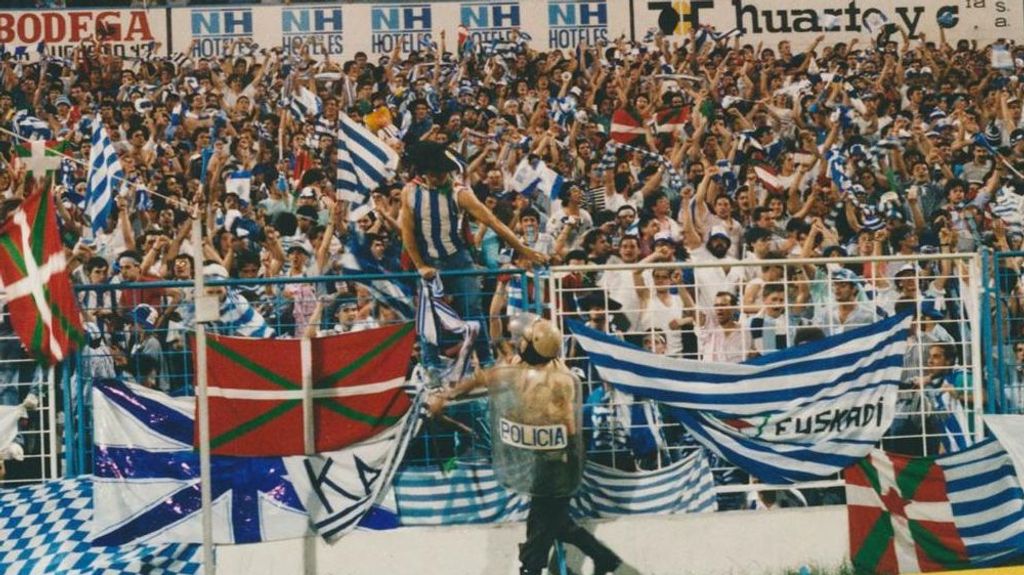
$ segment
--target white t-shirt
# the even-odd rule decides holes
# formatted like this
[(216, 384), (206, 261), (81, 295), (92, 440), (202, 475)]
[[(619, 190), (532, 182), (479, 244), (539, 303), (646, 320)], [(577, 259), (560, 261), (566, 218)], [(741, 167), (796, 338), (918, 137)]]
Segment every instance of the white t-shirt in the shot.
[[(713, 262), (720, 263), (720, 266), (702, 267), (694, 268), (694, 274), (696, 290), (695, 301), (700, 311), (708, 312), (712, 311), (716, 293), (723, 291), (728, 291), (740, 297), (740, 288), (744, 278), (743, 267), (735, 265), (738, 261), (730, 256), (719, 259), (712, 254), (702, 245), (691, 253), (691, 260), (695, 263)], [(728, 266), (728, 271), (724, 268)]]

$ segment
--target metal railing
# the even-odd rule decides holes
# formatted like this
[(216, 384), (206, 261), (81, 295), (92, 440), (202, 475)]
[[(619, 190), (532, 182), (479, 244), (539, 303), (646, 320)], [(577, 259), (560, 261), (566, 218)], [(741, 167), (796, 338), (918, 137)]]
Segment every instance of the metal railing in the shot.
[(982, 301), (986, 326), (985, 340), (986, 384), (986, 411), (992, 413), (1017, 414), (1024, 413), (1024, 286), (1021, 282), (1021, 263), (1024, 259), (1024, 252), (986, 252), (983, 257), (985, 285)]
[[(935, 255), (904, 257), (730, 261), (726, 270), (719, 262), (635, 264), (559, 267), (551, 269), (554, 317), (565, 330), (565, 319), (578, 319), (595, 328), (662, 355), (722, 362), (736, 362), (863, 325), (901, 311), (916, 314), (905, 360), (896, 422), (881, 444), (887, 449), (914, 455), (936, 455), (948, 446), (947, 418), (963, 420), (968, 435), (966, 442), (983, 435), (981, 316), (977, 291), (982, 282), (979, 254)], [(712, 458), (721, 508), (740, 508), (758, 492), (799, 490), (806, 503), (836, 501), (834, 489), (843, 486), (840, 478), (787, 487), (758, 484), (723, 459)], [(591, 450), (590, 456), (616, 466), (642, 461), (655, 467), (669, 463), (697, 446), (695, 441), (676, 422), (661, 421), (659, 447), (653, 452), (637, 453), (628, 442), (629, 429), (620, 430), (624, 438), (617, 446)], [(592, 387), (601, 382), (568, 340), (569, 362), (580, 365), (583, 378)], [(615, 428), (616, 409), (602, 425)], [(657, 418), (657, 406), (647, 406)]]
[[(61, 401), (55, 382), (57, 369), (38, 366), (24, 351), (18, 338), (12, 333), (0, 336), (0, 404), (9, 406), (23, 404), (30, 394), (38, 399), (38, 408), (27, 411), (27, 417), (20, 419), (18, 434), (15, 440), (23, 453), (23, 460), (8, 459), (0, 462), (4, 472), (0, 475), (0, 486), (15, 486), (47, 479), (59, 478), (62, 474), (59, 440), (63, 431), (62, 415), (67, 411), (58, 407)], [(6, 318), (0, 318), (0, 323), (6, 324)]]
[[(989, 284), (981, 281), (982, 258), (977, 254), (900, 257), (729, 262), (732, 274), (722, 286), (711, 273), (719, 263), (672, 263), (551, 268), (538, 275), (520, 270), (462, 271), (445, 275), (480, 277), (483, 315), (476, 317), (495, 337), (495, 347), (502, 349), (529, 317), (545, 314), (560, 323), (572, 316), (643, 346), (680, 357), (742, 359), (877, 319), (900, 308), (919, 315), (914, 327), (923, 334), (907, 354), (899, 429), (890, 433), (883, 446), (928, 454), (941, 448), (941, 433), (935, 425), (953, 412), (934, 408), (930, 391), (917, 383), (949, 381), (973, 435), (981, 435), (981, 398), (993, 402), (993, 381), (986, 396), (981, 390), (982, 348), (992, 348), (985, 361), (1005, 367), (999, 346), (981, 346), (981, 320), (985, 319), (986, 337), (1008, 341), (1019, 332), (991, 329), (996, 325), (1016, 326), (1018, 319), (990, 323), (978, 303), (991, 297)], [(43, 403), (55, 423), (59, 405), (67, 423), (62, 437), (56, 425), (40, 431), (41, 443), (51, 446), (61, 438), (66, 475), (88, 473), (91, 461), (90, 378), (109, 372), (178, 394), (191, 394), (191, 361), (183, 326), (171, 307), (187, 301), (191, 282), (148, 282), (140, 284), (108, 284), (77, 287), (90, 328), (90, 341), (61, 372), (60, 403)], [(653, 469), (676, 461), (698, 446), (678, 423), (663, 416), (657, 406), (600, 392), (601, 382), (569, 343), (569, 363), (580, 367), (589, 399), (584, 426), (590, 458), (621, 469)], [(416, 289), (416, 274), (392, 274), (210, 281), (208, 287), (246, 290), (276, 334), (293, 334), (297, 323), (285, 291), (296, 285), (312, 285), (315, 302), (328, 309), (319, 326), (327, 330), (343, 320), (332, 309), (352, 303), (358, 312), (354, 322), (378, 320), (381, 307), (362, 287), (377, 281), (400, 281)], [(488, 457), (489, 446), (486, 399), (466, 401), (449, 412), (450, 421), (430, 421), (408, 451), (406, 464), (440, 466)], [(714, 469), (722, 507), (746, 507), (760, 492), (792, 490), (755, 483), (720, 459)], [(632, 430), (623, 413), (633, 408), (644, 410), (657, 425), (657, 447), (638, 453), (628, 441)], [(735, 315), (740, 326), (737, 349), (710, 349), (701, 328), (719, 317), (726, 322)], [(839, 479), (796, 485), (802, 504), (841, 502)], [(839, 288), (842, 267), (858, 274), (854, 300)], [(156, 323), (136, 314), (131, 302), (153, 301)], [(771, 318), (771, 331), (762, 324), (756, 337), (742, 327), (758, 316)], [(948, 365), (927, 365), (933, 347)], [(994, 300), (989, 313), (998, 315), (1007, 303)], [(56, 462), (47, 464), (47, 478), (61, 472)], [(59, 451), (55, 447), (39, 457), (55, 460)], [(941, 319), (935, 319), (937, 294), (941, 294)], [(735, 294), (736, 299), (717, 297), (722, 290)], [(51, 388), (45, 397), (58, 397)]]

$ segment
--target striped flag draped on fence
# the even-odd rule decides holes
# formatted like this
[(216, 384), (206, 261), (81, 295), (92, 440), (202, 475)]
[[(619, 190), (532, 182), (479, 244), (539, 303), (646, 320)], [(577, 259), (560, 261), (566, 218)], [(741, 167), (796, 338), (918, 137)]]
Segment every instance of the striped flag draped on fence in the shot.
[(782, 484), (828, 477), (864, 457), (892, 424), (910, 317), (897, 316), (829, 338), (774, 353), (738, 365), (676, 359), (652, 354), (574, 321), (568, 324), (603, 380), (635, 396), (661, 402), (705, 446), (765, 482)]
[[(401, 281), (380, 278), (372, 280), (362, 279), (355, 279), (351, 280), (366, 286), (375, 300), (388, 306), (403, 319), (413, 319), (414, 312), (411, 289)], [(358, 247), (349, 245), (341, 257), (343, 273), (353, 275), (369, 274), (378, 275), (385, 275), (389, 273), (374, 260), (363, 255)]]
[[(575, 518), (607, 518), (643, 514), (689, 513), (713, 511), (717, 508), (712, 476), (704, 450), (698, 449), (685, 458), (661, 469), (652, 471), (626, 472), (593, 463), (586, 464), (580, 489), (570, 502), (570, 511)], [(444, 471), (434, 468), (406, 468), (396, 475), (394, 486), (400, 521), (403, 526), (493, 523), (524, 520), (529, 509), (529, 497), (514, 492), (499, 483), (489, 462), (460, 462), (454, 470)]]
[(372, 190), (378, 187), (394, 176), (399, 160), (398, 154), (365, 127), (357, 123), (343, 113), (340, 118), (337, 142), (337, 182), (336, 187), (339, 199), (347, 200), (356, 204), (361, 204), (367, 201)]
[(473, 345), (480, 333), (481, 327), (479, 321), (465, 320), (450, 306), (444, 300), (444, 288), (440, 277), (436, 276), (430, 281), (421, 281), (417, 304), (416, 331), (425, 341), (434, 345), (440, 345), (442, 330), (462, 336), (463, 339), (457, 359), (448, 371), (446, 377), (452, 380), (453, 385), (465, 375)]
[(101, 119), (97, 116), (93, 124), (86, 196), (86, 214), (91, 218), (91, 227), (94, 234), (103, 230), (114, 204), (115, 193), (123, 177), (123, 172), (118, 156), (104, 127)]
[(704, 449), (697, 449), (685, 458), (661, 469), (651, 471), (629, 472), (590, 463), (585, 466), (581, 486), (572, 501), (571, 510), (576, 517), (607, 518), (638, 514), (692, 513), (717, 510), (713, 476)]

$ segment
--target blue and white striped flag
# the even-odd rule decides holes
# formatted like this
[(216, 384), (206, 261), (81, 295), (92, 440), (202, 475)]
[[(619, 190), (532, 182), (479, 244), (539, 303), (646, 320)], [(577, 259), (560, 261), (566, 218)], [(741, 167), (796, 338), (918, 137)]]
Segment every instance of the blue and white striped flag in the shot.
[(971, 431), (966, 410), (962, 401), (948, 392), (942, 392), (935, 397), (935, 404), (936, 412), (944, 415), (940, 438), (944, 453), (952, 453), (966, 449), (974, 444), (974, 436)]
[(437, 50), (437, 45), (435, 41), (431, 38), (429, 34), (425, 34), (419, 37), (418, 44), (418, 50), (423, 51), (432, 52)]
[(371, 192), (393, 177), (397, 169), (399, 158), (398, 154), (384, 142), (365, 127), (343, 114), (340, 119), (337, 143), (337, 180), (336, 187), (338, 199), (347, 200), (358, 205), (366, 202)]
[(538, 191), (542, 192), (553, 201), (557, 199), (564, 184), (564, 179), (561, 174), (546, 165), (543, 160), (531, 161), (531, 157), (524, 157), (517, 166), (513, 176), (512, 186), (515, 191), (531, 198)]
[(455, 469), (445, 472), (434, 467), (426, 468), (405, 468), (397, 473), (393, 485), (401, 526), (446, 525), (506, 522), (524, 520), (529, 510), (529, 498), (507, 489), (498, 482), (494, 471), (488, 462), (460, 462)]
[(91, 227), (94, 235), (103, 230), (114, 204), (115, 196), (123, 178), (123, 171), (117, 153), (112, 144), (101, 119), (97, 116), (93, 123), (88, 177), (87, 178), (88, 185), (86, 193), (86, 213), (91, 220)]
[[(354, 277), (352, 280), (366, 286), (375, 300), (386, 305), (396, 312), (403, 319), (411, 319), (414, 315), (412, 292), (403, 282), (381, 278), (369, 280), (362, 280)], [(341, 260), (343, 274), (354, 275), (370, 274), (375, 275), (385, 275), (389, 272), (362, 254), (357, 254), (358, 248), (347, 246)]]
[(713, 475), (704, 449), (696, 449), (686, 457), (661, 469), (650, 471), (627, 472), (592, 463), (585, 465), (581, 487), (571, 502), (571, 511), (575, 517), (608, 518), (642, 514), (694, 513), (715, 511), (717, 507)]
[(893, 422), (910, 318), (900, 315), (808, 344), (768, 354), (741, 364), (704, 362), (657, 356), (572, 320), (568, 325), (603, 380), (623, 391), (662, 403), (704, 446), (765, 482), (782, 484), (826, 478), (866, 456)]
[(294, 119), (301, 122), (308, 116), (319, 116), (322, 111), (322, 100), (314, 93), (304, 86), (300, 86), (293, 91), (291, 96), (287, 99), (288, 107)]
[(454, 384), (461, 380), (470, 366), (469, 362), (473, 346), (482, 328), (479, 321), (465, 321), (457, 312), (444, 301), (444, 291), (443, 284), (439, 276), (435, 276), (432, 281), (422, 280), (420, 287), (417, 304), (416, 328), (417, 334), (427, 342), (436, 345), (440, 344), (441, 330), (463, 336), (463, 340), (456, 360), (446, 374), (445, 379)]
[(12, 118), (12, 123), (15, 133), (24, 138), (47, 140), (53, 139), (53, 132), (49, 123), (37, 117), (29, 115), (26, 110), (19, 110)]
[(1013, 190), (1004, 186), (997, 192), (995, 200), (991, 203), (991, 210), (993, 215), (999, 218), (1009, 225), (1021, 225), (1024, 221), (1024, 196), (1019, 195)]
[[(714, 511), (717, 507), (712, 475), (704, 450), (698, 449), (686, 458), (658, 470), (631, 472), (621, 471), (590, 462), (585, 465), (580, 489), (570, 502), (570, 513), (577, 518), (608, 518), (647, 514), (693, 513)], [(403, 526), (451, 525), (511, 522), (524, 520), (529, 510), (529, 497), (516, 493), (499, 483), (490, 462), (460, 462), (456, 468), (448, 472), (432, 468), (406, 468), (395, 475), (394, 488), (400, 521)]]
[(51, 481), (19, 488), (0, 491), (0, 572), (10, 574), (58, 573), (65, 575), (199, 574), (203, 572), (199, 544), (136, 545), (104, 547), (91, 545), (88, 539), (93, 519), (93, 483), (89, 476)]
[(225, 185), (225, 193), (236, 193), (239, 199), (247, 205), (251, 202), (251, 183), (252, 174), (251, 170), (239, 169), (228, 175)]
[(998, 565), (1009, 557), (1024, 555), (1024, 499), (1019, 478), (1015, 472), (1011, 457), (1000, 443), (1007, 440), (1001, 437), (999, 441), (989, 439), (969, 449), (937, 458), (936, 463), (943, 469), (954, 520), (969, 557), (975, 565)]

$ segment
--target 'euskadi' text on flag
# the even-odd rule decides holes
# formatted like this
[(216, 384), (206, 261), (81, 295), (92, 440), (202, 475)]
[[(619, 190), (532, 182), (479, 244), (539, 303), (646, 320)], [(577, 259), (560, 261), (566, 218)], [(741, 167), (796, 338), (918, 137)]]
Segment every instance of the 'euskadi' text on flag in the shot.
[(997, 440), (989, 439), (963, 451), (935, 458), (915, 458), (874, 450), (870, 455), (846, 470), (845, 474), (852, 563), (859, 569), (882, 575), (950, 570), (1018, 563), (1024, 556), (1024, 495), (1009, 455)]
[(13, 327), (24, 347), (39, 360), (51, 364), (61, 361), (66, 358), (72, 348), (83, 340), (84, 334), (77, 305), (66, 269), (66, 261), (58, 227), (52, 195), (48, 189), (41, 188), (28, 196), (0, 227), (0, 274)]
[(865, 456), (892, 424), (910, 318), (897, 316), (809, 344), (772, 353), (741, 364), (702, 362), (655, 355), (576, 322), (568, 322), (572, 332), (603, 380), (626, 392), (662, 403), (703, 445), (765, 482), (782, 484), (829, 477)]
[[(252, 456), (299, 455), (305, 453), (303, 429), (302, 339), (258, 339), (209, 335), (207, 339), (208, 351), (211, 440), (212, 454)], [(410, 408), (410, 400), (402, 390), (415, 339), (412, 322), (381, 328), (308, 340), (312, 391), (314, 442), (316, 452), (333, 451), (369, 438), (394, 425)]]
[[(118, 545), (132, 543), (202, 542), (199, 454), (193, 443), (194, 401), (170, 397), (159, 391), (113, 380), (94, 381), (93, 396), (95, 432), (93, 545)], [(419, 423), (419, 398), (414, 411), (369, 440), (339, 450), (308, 456), (274, 457), (211, 456), (211, 484), (213, 499), (213, 542), (220, 544), (246, 543), (303, 537), (311, 531), (332, 540), (355, 528), (374, 508)]]

